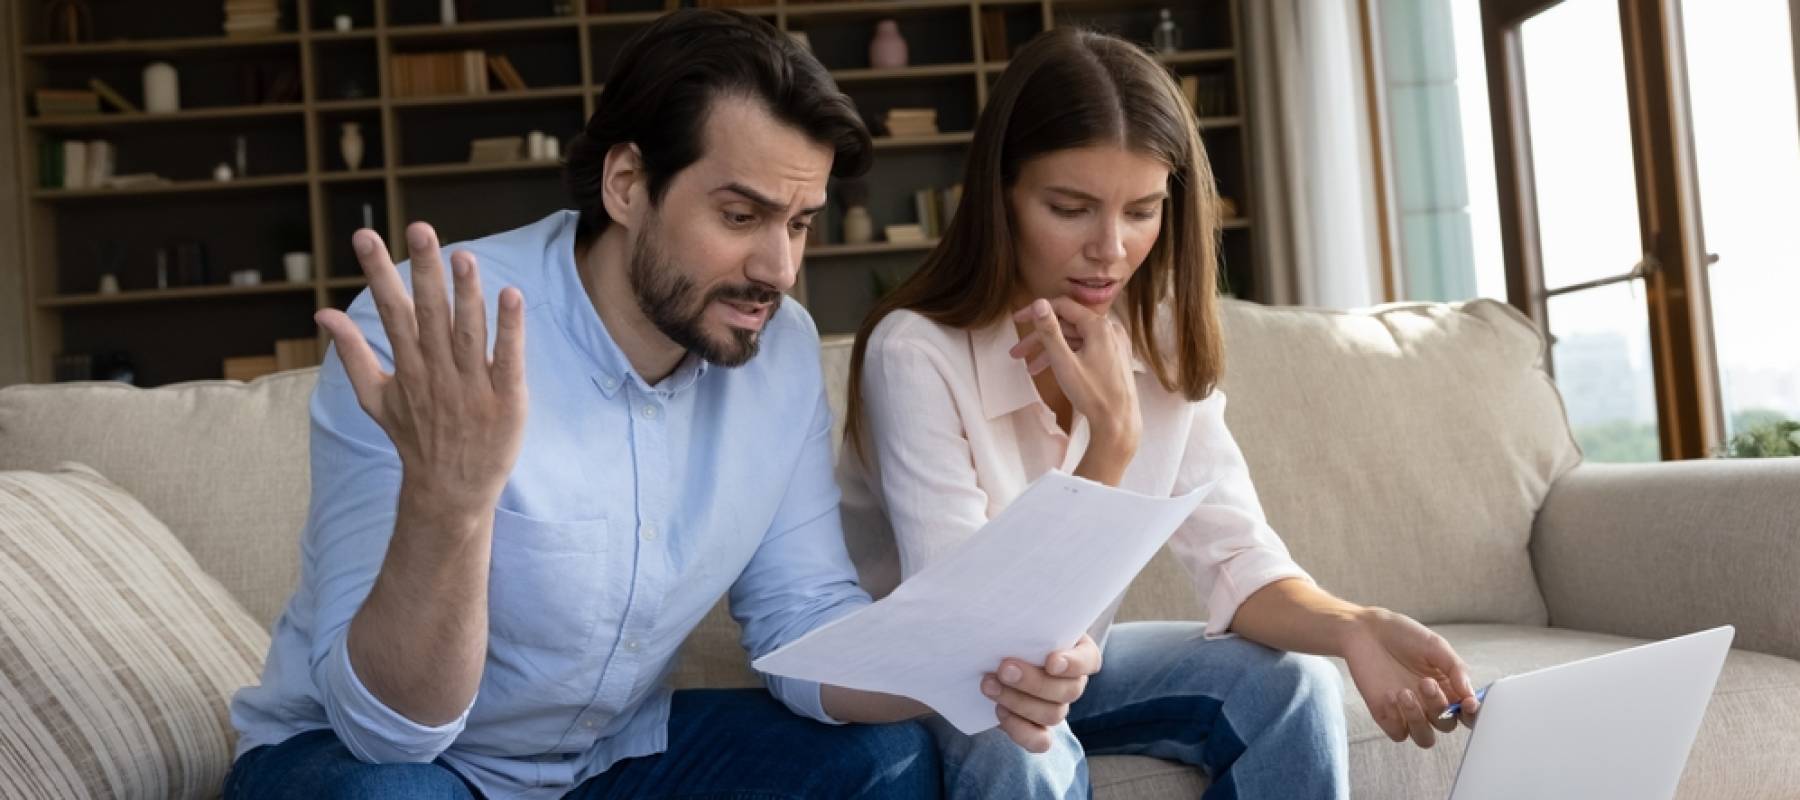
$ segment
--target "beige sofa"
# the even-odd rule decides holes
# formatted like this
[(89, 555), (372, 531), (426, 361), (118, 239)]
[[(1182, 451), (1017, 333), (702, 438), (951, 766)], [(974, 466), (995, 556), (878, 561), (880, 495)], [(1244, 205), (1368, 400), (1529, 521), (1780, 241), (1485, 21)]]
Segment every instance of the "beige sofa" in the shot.
[[(1800, 460), (1611, 466), (1582, 464), (1557, 393), (1542, 368), (1543, 343), (1521, 316), (1497, 303), (1405, 305), (1349, 314), (1226, 303), (1228, 421), (1246, 454), (1269, 515), (1300, 563), (1341, 596), (1410, 613), (1451, 639), (1482, 681), (1724, 623), (1737, 625), (1738, 637), (1682, 780), (1681, 798), (1800, 798), (1800, 541)], [(314, 374), (301, 370), (246, 383), (204, 382), (146, 391), (110, 385), (22, 386), (0, 390), (0, 470), (45, 469), (65, 459), (89, 464), (133, 494), (174, 532), (198, 562), (265, 626), (273, 620), (296, 580), (296, 539), (307, 505), (306, 404)], [(1452, 782), (1466, 734), (1427, 752), (1385, 740), (1353, 691), (1345, 693), (1356, 796), (1441, 800)], [(1190, 769), (1147, 758), (1096, 758), (1093, 776), (1099, 798), (1197, 797), (1205, 779)], [(689, 642), (678, 677), (679, 685), (752, 685), (729, 618), (716, 611)], [(1123, 617), (1203, 619), (1181, 570), (1165, 553), (1135, 583)], [(839, 409), (847, 347), (828, 341), (825, 358)], [(1607, 735), (1607, 710), (1594, 709), (1594, 735)], [(19, 764), (0, 757), (0, 775)]]

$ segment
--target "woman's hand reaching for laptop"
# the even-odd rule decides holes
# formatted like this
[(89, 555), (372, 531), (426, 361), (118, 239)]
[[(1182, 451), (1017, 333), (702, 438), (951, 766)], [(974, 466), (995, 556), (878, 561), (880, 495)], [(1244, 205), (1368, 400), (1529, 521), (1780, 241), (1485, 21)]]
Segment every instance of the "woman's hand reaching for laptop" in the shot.
[[(1473, 727), (1480, 707), (1466, 665), (1444, 638), (1407, 616), (1378, 608), (1369, 608), (1357, 630), (1346, 644), (1343, 653), (1357, 688), (1378, 725), (1395, 743), (1410, 739), (1420, 748), (1432, 748), (1439, 733), (1452, 733), (1459, 724)], [(1452, 702), (1461, 702), (1461, 709), (1456, 716), (1442, 716)]]

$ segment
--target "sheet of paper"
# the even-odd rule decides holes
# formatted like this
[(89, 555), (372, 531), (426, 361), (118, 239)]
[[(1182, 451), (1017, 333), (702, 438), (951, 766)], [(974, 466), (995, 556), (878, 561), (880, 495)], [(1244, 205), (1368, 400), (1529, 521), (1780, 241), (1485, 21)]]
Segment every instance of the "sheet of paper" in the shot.
[(1179, 497), (1147, 497), (1055, 471), (1037, 480), (965, 545), (919, 572), (882, 600), (823, 626), (754, 662), (752, 667), (766, 673), (909, 697), (929, 706), (966, 734), (974, 734), (997, 725), (995, 703), (980, 692), (980, 680), (1007, 656), (1041, 664), (1050, 652), (1072, 646), (1124, 590), (1211, 489), (1211, 483)]

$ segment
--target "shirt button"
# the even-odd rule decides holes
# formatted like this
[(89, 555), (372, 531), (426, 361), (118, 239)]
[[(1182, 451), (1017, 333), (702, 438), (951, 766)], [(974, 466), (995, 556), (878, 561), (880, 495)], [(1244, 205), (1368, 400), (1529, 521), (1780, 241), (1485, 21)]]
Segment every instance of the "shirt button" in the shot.
[(591, 717), (583, 722), (584, 727), (591, 730), (596, 728), (596, 723)]
[(604, 389), (609, 392), (616, 390), (621, 383), (616, 379), (609, 378), (604, 381)]
[(642, 407), (641, 414), (648, 419), (655, 419), (658, 414), (658, 410), (656, 406), (647, 404)]
[(654, 541), (658, 536), (658, 531), (655, 525), (645, 525), (642, 535), (646, 541)]
[(638, 640), (633, 639), (628, 641), (624, 644), (627, 651), (634, 652), (638, 651), (640, 646)]

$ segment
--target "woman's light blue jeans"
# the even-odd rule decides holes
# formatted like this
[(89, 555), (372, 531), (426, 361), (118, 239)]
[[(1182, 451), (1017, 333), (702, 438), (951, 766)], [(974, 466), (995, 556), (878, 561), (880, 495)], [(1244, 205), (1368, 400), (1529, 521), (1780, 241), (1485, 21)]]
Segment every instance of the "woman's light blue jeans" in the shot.
[(946, 796), (953, 798), (1088, 798), (1091, 792), (1085, 756), (1130, 754), (1156, 757), (1200, 767), (1211, 777), (1205, 800), (1280, 798), (1341, 800), (1348, 797), (1347, 735), (1342, 711), (1343, 683), (1336, 668), (1323, 658), (1276, 651), (1241, 638), (1206, 640), (1201, 623), (1140, 622), (1115, 625), (1106, 640), (1102, 666), (1055, 735), (1051, 752), (1032, 755), (996, 728), (968, 737), (937, 716), (926, 722), (942, 755)]

